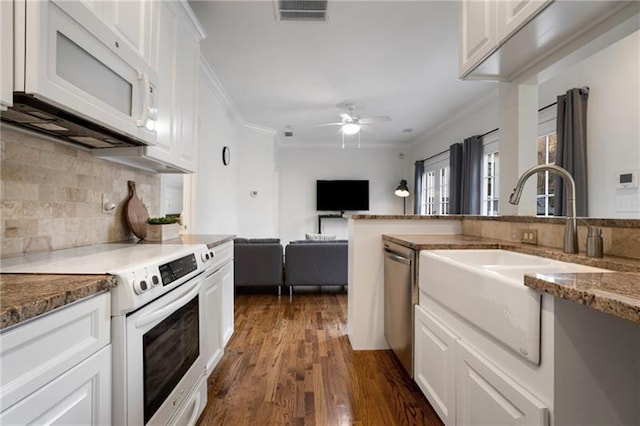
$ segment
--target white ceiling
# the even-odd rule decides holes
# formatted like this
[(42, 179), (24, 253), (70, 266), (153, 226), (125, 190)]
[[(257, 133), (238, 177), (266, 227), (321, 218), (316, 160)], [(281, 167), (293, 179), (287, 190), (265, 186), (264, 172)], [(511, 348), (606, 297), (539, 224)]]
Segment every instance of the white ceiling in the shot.
[[(341, 141), (339, 127), (314, 127), (320, 124), (340, 121), (338, 103), (349, 101), (355, 103), (360, 117), (388, 115), (392, 121), (364, 126), (361, 137), (362, 144), (393, 145), (410, 143), (422, 134), (431, 130), (470, 104), (495, 92), (496, 84), (459, 81), (457, 77), (458, 59), (458, 3), (454, 1), (351, 1), (329, 0), (327, 22), (278, 22), (275, 17), (275, 9), (273, 0), (251, 1), (190, 1), (191, 6), (208, 36), (201, 44), (202, 53), (221, 82), (245, 122), (277, 130), (283, 145), (334, 145)], [(282, 135), (287, 126), (292, 126), (294, 136), (289, 138)], [(407, 128), (414, 130), (409, 133), (402, 133)]]

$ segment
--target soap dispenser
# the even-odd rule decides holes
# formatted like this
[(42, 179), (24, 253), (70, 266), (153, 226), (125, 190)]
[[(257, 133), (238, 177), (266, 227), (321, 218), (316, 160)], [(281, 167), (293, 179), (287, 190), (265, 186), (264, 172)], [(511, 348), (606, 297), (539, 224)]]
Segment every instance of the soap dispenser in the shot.
[(587, 257), (602, 258), (603, 256), (603, 246), (602, 229), (594, 227), (589, 227), (587, 236), (586, 245)]

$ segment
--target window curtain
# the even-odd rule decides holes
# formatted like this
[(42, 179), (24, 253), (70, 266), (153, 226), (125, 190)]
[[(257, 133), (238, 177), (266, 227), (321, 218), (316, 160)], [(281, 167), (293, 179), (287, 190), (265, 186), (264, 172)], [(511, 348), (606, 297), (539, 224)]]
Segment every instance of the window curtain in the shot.
[(462, 143), (455, 143), (450, 146), (449, 151), (450, 181), (450, 187), (449, 210), (450, 214), (461, 214), (462, 196), (461, 188), (462, 170)]
[(463, 140), (463, 143), (457, 143), (450, 146), (450, 214), (480, 214), (481, 210), (482, 178), (482, 159), (483, 153), (482, 138), (479, 136), (472, 136)]
[(416, 161), (415, 164), (414, 185), (414, 189), (413, 193), (414, 197), (414, 214), (421, 214), (421, 207), (423, 203), (423, 198), (422, 200), (424, 181), (424, 161)]
[[(557, 98), (557, 131), (556, 164), (569, 172), (574, 179), (576, 188), (575, 203), (577, 216), (587, 216), (588, 197), (587, 178), (587, 108), (589, 88), (573, 88)], [(554, 216), (566, 216), (566, 194), (562, 179), (555, 176), (555, 189), (556, 207), (554, 211)]]

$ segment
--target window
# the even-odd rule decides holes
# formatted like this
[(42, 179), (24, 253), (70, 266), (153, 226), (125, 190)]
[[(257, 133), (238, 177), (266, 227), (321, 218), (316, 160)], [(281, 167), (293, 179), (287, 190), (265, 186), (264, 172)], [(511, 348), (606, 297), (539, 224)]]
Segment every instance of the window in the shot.
[[(537, 140), (537, 164), (555, 164), (556, 160), (556, 147), (557, 143), (555, 127), (556, 127), (556, 108), (548, 108), (540, 112), (539, 117), (539, 136)], [(538, 216), (553, 216), (555, 203), (555, 182), (554, 175), (548, 171), (545, 171), (537, 174), (537, 206), (536, 208)]]
[[(548, 170), (537, 174), (537, 216), (554, 216), (555, 188), (555, 180), (553, 175)], [(556, 158), (556, 132), (538, 137), (537, 142), (537, 155), (538, 159), (537, 164), (555, 164)]]
[(431, 215), (448, 214), (449, 210), (449, 164), (448, 151), (425, 162), (424, 170), (423, 203), (420, 214)]
[(423, 197), (424, 203), (423, 213), (428, 215), (432, 215), (436, 214), (435, 197), (435, 191), (436, 187), (435, 182), (435, 171), (425, 172), (425, 196)]
[(450, 168), (451, 167), (448, 166), (440, 168), (440, 197), (439, 210), (441, 214), (449, 214), (449, 202), (450, 172)]
[(483, 138), (483, 149), (484, 153), (483, 160), (483, 182), (482, 205), (481, 214), (491, 216), (498, 215), (499, 209), (499, 155), (498, 132), (493, 132)]

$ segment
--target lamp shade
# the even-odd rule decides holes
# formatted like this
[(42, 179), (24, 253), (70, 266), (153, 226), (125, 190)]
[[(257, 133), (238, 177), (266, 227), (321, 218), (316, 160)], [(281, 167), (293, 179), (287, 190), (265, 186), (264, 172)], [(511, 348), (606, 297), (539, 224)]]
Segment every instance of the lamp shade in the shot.
[(407, 186), (407, 181), (403, 179), (403, 180), (400, 181), (400, 183), (395, 190), (395, 195), (401, 197), (408, 197), (410, 194), (409, 190)]

